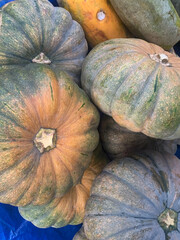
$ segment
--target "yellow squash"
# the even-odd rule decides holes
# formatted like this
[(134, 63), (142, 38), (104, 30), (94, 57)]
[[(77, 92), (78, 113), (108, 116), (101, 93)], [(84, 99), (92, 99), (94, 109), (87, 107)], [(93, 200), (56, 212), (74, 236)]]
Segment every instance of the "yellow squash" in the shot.
[(59, 4), (68, 10), (71, 14), (74, 20), (80, 23), (85, 32), (86, 38), (90, 46), (93, 47), (99, 43), (113, 38), (124, 38), (130, 36), (127, 29), (122, 22), (115, 12), (108, 0), (57, 0)]

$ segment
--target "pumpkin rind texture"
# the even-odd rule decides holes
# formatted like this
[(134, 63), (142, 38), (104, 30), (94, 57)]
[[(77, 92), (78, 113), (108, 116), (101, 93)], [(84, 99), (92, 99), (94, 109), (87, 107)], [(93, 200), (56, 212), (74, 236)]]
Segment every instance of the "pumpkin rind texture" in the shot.
[(151, 138), (141, 133), (132, 132), (126, 128), (124, 128), (119, 125), (110, 117), (106, 115), (102, 115), (99, 128), (99, 132), (101, 141), (103, 148), (110, 158), (114, 160), (120, 158), (129, 156), (136, 153), (137, 152), (146, 149), (150, 149), (158, 151), (163, 151), (175, 154), (177, 150), (177, 145), (180, 144), (180, 139), (172, 140), (163, 140), (159, 139)]
[(78, 184), (73, 187), (61, 198), (55, 198), (49, 203), (45, 205), (37, 206), (30, 205), (23, 207), (19, 207), (19, 211), (22, 216), (27, 220), (31, 221), (35, 226), (42, 228), (53, 227), (57, 228), (65, 226), (69, 224), (76, 225), (82, 223), (84, 216), (86, 202), (89, 197), (92, 184), (97, 175), (98, 175), (109, 161), (106, 155), (103, 151), (100, 143), (93, 153), (89, 167), (85, 171), (83, 175), (82, 180), (81, 178)]
[(117, 13), (121, 19), (130, 31), (137, 37), (156, 44), (169, 51), (180, 39), (180, 17), (174, 7), (170, 0), (137, 0), (136, 1), (132, 0), (109, 0)]
[(90, 46), (93, 47), (99, 43), (113, 38), (122, 38), (130, 36), (128, 29), (125, 26), (118, 16), (108, 0), (90, 0), (86, 1), (82, 0), (78, 0), (74, 1), (70, 0), (57, 1), (63, 5), (71, 14), (74, 20), (80, 23), (85, 33), (86, 38)]
[[(1, 70), (0, 73), (0, 171), (0, 202), (7, 203), (18, 206), (23, 206), (31, 203), (35, 205), (39, 205), (47, 203), (55, 197), (61, 197), (80, 180), (85, 170), (89, 165), (94, 149), (98, 146), (99, 136), (97, 128), (99, 123), (99, 113), (87, 96), (69, 76), (63, 72), (55, 74), (49, 66), (38, 64), (29, 64), (23, 68), (14, 70)], [(42, 153), (34, 142), (40, 129), (51, 130), (56, 130), (55, 146), (51, 149), (46, 148)]]
[[(179, 212), (180, 212), (180, 162), (174, 155), (167, 153), (162, 153), (150, 150), (145, 151), (126, 158), (122, 158), (111, 162), (105, 167), (100, 175), (95, 180), (91, 191), (91, 195), (87, 202), (84, 221), (83, 223), (85, 234), (88, 240), (122, 240), (157, 240), (163, 240), (167, 239), (172, 240), (180, 238), (179, 228), (180, 220)], [(164, 220), (161, 219), (164, 214)]]
[(78, 84), (79, 80), (82, 63), (87, 53), (88, 49), (83, 30), (79, 24), (73, 20), (69, 12), (63, 8), (55, 7), (47, 0), (17, 0), (8, 3), (1, 8), (0, 15), (0, 20), (1, 24), (0, 29), (0, 65), (6, 68), (11, 68), (28, 64), (34, 62), (50, 65), (55, 71), (64, 71), (71, 75)]
[(90, 51), (83, 64), (81, 78), (82, 87), (101, 111), (110, 116), (121, 126), (135, 132), (141, 132), (150, 137), (167, 140), (180, 138), (180, 77), (180, 58), (175, 55), (165, 51), (160, 47), (140, 39), (112, 39), (100, 44)]

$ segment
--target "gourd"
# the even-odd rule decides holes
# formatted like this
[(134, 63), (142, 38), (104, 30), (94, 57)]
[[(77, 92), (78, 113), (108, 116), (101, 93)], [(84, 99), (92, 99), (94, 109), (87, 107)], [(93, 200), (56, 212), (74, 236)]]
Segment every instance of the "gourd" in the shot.
[(44, 205), (38, 206), (29, 205), (24, 207), (19, 207), (19, 211), (22, 216), (26, 219), (30, 221), (36, 226), (41, 228), (54, 227), (58, 228), (65, 226), (69, 224), (73, 225), (82, 223), (85, 209), (85, 205), (90, 194), (90, 190), (93, 182), (97, 175), (101, 172), (104, 167), (109, 161), (106, 155), (103, 151), (100, 143), (93, 153), (89, 167), (85, 171), (82, 178), (79, 182), (66, 193), (63, 197), (59, 198), (54, 198), (51, 202)]
[(82, 63), (87, 53), (88, 49), (83, 30), (79, 24), (73, 20), (69, 12), (63, 8), (55, 7), (47, 0), (17, 0), (8, 3), (1, 8), (0, 13), (1, 24), (0, 41), (0, 66), (7, 69), (21, 67), (33, 62), (33, 63), (46, 64), (52, 67), (56, 71), (64, 71), (71, 75), (76, 82), (79, 83), (80, 72)]
[(137, 1), (131, 0), (128, 1), (124, 0), (110, 0), (111, 3), (118, 15), (127, 27), (133, 34), (133, 35), (137, 37), (158, 45), (167, 50), (170, 50), (180, 39), (180, 17), (172, 3), (174, 1), (166, 0), (135, 0)]
[(85, 217), (83, 223), (85, 234), (88, 240), (111, 240), (154, 240), (156, 239), (161, 240), (170, 239), (168, 240), (180, 239), (180, 234), (179, 230), (180, 218), (179, 214), (180, 210), (180, 177), (179, 173), (180, 169), (180, 162), (178, 158), (171, 154), (166, 152), (160, 152), (149, 150), (145, 151), (130, 157), (125, 157), (109, 163), (95, 180), (91, 191), (91, 195), (87, 202), (85, 212)]
[(99, 113), (82, 89), (79, 88), (65, 72), (54, 72), (49, 66), (42, 64), (34, 64), (33, 63), (20, 68), (8, 70), (1, 69), (0, 72), (0, 202), (7, 203), (18, 206), (23, 206), (31, 203), (34, 205), (40, 205), (48, 203), (55, 197), (61, 197), (70, 189), (78, 183), (90, 163), (93, 151), (98, 146), (99, 136), (97, 128), (99, 123)]
[(122, 38), (130, 36), (129, 32), (118, 16), (108, 0), (90, 0), (86, 1), (82, 0), (78, 0), (74, 1), (70, 0), (58, 0), (59, 4), (67, 9), (71, 14), (74, 20), (80, 23), (85, 33), (87, 41), (92, 48), (99, 43), (109, 39), (122, 37)]
[(180, 58), (175, 55), (164, 50), (155, 44), (149, 43), (141, 39), (122, 38), (120, 39), (114, 39), (106, 41), (93, 48), (85, 59), (82, 69), (81, 80), (82, 87), (87, 93), (98, 108), (107, 115), (111, 116), (119, 125), (135, 132), (141, 132), (150, 137), (167, 140), (180, 138), (180, 77)]
[(103, 148), (110, 158), (111, 159), (117, 159), (122, 157), (126, 157), (136, 153), (137, 152), (144, 149), (150, 149), (160, 151), (166, 151), (170, 153), (175, 154), (177, 150), (177, 144), (180, 144), (180, 139), (172, 140), (164, 140), (151, 138), (141, 133), (132, 132), (126, 128), (124, 128), (119, 125), (110, 117), (106, 115), (102, 115), (99, 128), (99, 132), (101, 141)]

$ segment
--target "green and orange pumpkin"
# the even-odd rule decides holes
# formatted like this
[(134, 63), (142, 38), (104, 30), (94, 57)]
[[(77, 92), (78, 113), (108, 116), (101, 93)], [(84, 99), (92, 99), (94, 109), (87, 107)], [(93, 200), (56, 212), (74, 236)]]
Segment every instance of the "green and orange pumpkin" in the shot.
[(30, 205), (23, 207), (18, 208), (20, 213), (25, 219), (30, 221), (36, 226), (40, 228), (54, 227), (57, 228), (68, 225), (69, 224), (74, 225), (82, 223), (84, 217), (85, 209), (86, 202), (89, 197), (92, 184), (94, 180), (108, 162), (108, 159), (106, 155), (103, 151), (100, 143), (93, 153), (89, 167), (85, 171), (82, 177), (77, 184), (68, 191), (63, 197), (59, 198), (54, 198), (51, 202), (44, 205), (38, 206)]
[(93, 151), (98, 146), (99, 136), (97, 128), (99, 123), (99, 113), (84, 92), (65, 72), (54, 73), (49, 66), (42, 64), (32, 64), (27, 65), (20, 69), (0, 70), (0, 202), (7, 203), (18, 206), (23, 206), (31, 203), (35, 205), (41, 205), (49, 202), (55, 197), (61, 197), (71, 188), (79, 182), (84, 172), (90, 163)]

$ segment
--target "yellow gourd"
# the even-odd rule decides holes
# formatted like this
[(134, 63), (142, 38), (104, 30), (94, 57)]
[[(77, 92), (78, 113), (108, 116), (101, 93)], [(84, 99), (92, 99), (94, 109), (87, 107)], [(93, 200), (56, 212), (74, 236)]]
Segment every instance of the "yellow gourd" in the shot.
[(127, 29), (122, 22), (115, 12), (108, 0), (57, 0), (58, 3), (69, 11), (73, 18), (75, 20), (80, 23), (85, 33), (87, 41), (92, 48), (99, 43), (113, 38), (124, 38), (130, 36)]

